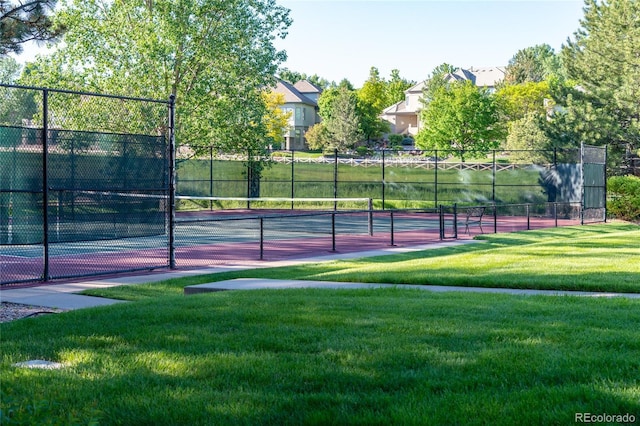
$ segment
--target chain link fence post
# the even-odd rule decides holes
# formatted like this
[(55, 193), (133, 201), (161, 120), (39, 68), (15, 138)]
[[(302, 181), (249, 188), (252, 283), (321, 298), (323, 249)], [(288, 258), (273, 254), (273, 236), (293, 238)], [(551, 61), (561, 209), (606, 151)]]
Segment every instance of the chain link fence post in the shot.
[(175, 246), (175, 221), (176, 199), (175, 197), (176, 187), (175, 181), (176, 177), (176, 165), (175, 158), (176, 154), (175, 131), (175, 96), (173, 93), (169, 98), (169, 157), (168, 155), (169, 161), (169, 265), (170, 269), (176, 269)]

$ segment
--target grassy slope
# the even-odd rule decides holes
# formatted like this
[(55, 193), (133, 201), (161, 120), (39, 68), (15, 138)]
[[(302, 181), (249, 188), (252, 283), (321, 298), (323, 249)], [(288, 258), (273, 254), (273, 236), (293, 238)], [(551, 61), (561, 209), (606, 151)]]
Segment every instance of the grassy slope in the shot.
[[(240, 276), (302, 277), (320, 279), (379, 277), (416, 276), (433, 267), (429, 280), (442, 275), (449, 264), (456, 272), (444, 282), (456, 282), (468, 261), (484, 280), (498, 276), (484, 266), (491, 258), (493, 268), (510, 268), (509, 262), (497, 262), (498, 257), (521, 256), (520, 267), (528, 268), (526, 273), (509, 273), (516, 280), (531, 274), (536, 285), (566, 274), (558, 283), (585, 281), (574, 277), (624, 277), (637, 285), (638, 226), (610, 225), (489, 236), (487, 243), (467, 247), (284, 269), (270, 269), (111, 289), (138, 302), (134, 302), (0, 324), (0, 376), (2, 380), (2, 424), (21, 419), (36, 424), (48, 421), (54, 424), (85, 424), (92, 418), (106, 424), (571, 424), (577, 412), (640, 415), (640, 301), (617, 298), (522, 297), (494, 294), (434, 293), (403, 289), (367, 290), (274, 290), (214, 293), (185, 297), (180, 292), (186, 283)], [(38, 358), (66, 363), (67, 367), (55, 372), (11, 368), (14, 362)], [(628, 256), (622, 263), (617, 256)]]

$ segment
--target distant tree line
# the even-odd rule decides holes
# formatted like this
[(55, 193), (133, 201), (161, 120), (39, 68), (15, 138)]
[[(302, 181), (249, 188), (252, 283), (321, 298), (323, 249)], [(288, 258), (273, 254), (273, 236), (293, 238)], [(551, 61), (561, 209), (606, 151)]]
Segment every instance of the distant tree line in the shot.
[[(3, 82), (158, 98), (176, 95), (178, 143), (192, 147), (194, 156), (212, 147), (224, 152), (252, 152), (259, 164), (266, 149), (279, 141), (286, 129), (287, 118), (277, 111), (284, 100), (264, 95), (265, 88), (274, 86), (276, 76), (292, 83), (305, 78), (324, 89), (318, 103), (322, 122), (310, 129), (305, 135), (310, 148), (341, 151), (371, 147), (389, 133), (389, 125), (379, 118), (385, 108), (404, 99), (406, 89), (415, 84), (393, 70), (387, 79), (373, 66), (365, 83), (357, 90), (347, 79), (336, 84), (321, 77), (280, 68), (287, 54), (274, 48), (273, 40), (285, 37), (291, 22), (289, 10), (270, 0), (184, 0), (178, 5), (174, 0), (134, 1), (69, 0), (57, 9), (55, 0), (12, 1), (0, 0), (0, 76)], [(537, 45), (517, 51), (507, 65), (505, 79), (493, 92), (444, 77), (456, 68), (446, 63), (435, 68), (429, 75), (423, 96), (420, 133), (416, 136), (416, 147), (427, 149), (459, 148), (464, 159), (495, 149), (551, 149), (577, 146), (581, 143), (610, 146), (611, 163), (622, 165), (627, 157), (637, 156), (640, 145), (640, 2), (625, 0), (585, 0), (584, 15), (579, 27), (557, 53), (549, 45)], [(20, 51), (24, 43), (31, 40), (46, 42), (64, 41), (52, 54), (42, 56), (21, 70), (7, 54)], [(0, 117), (15, 108), (7, 103), (0, 107)]]

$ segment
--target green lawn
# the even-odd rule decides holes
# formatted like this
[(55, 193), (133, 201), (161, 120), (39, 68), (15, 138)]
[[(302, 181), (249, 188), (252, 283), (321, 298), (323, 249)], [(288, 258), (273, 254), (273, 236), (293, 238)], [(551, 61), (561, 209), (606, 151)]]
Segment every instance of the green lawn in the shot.
[(168, 294), (182, 294), (183, 286), (239, 278), (263, 278), (404, 284), (468, 286), (558, 290), (625, 292), (640, 293), (640, 226), (621, 222), (595, 225), (566, 227), (502, 234), (485, 234), (477, 237), (482, 243), (361, 259), (356, 259), (281, 268), (266, 268), (198, 276), (158, 283), (94, 290), (85, 293), (92, 295), (133, 300)]
[[(221, 292), (183, 297), (181, 288), (190, 283), (242, 276), (370, 281), (385, 277), (383, 281), (500, 286), (512, 282), (514, 286), (541, 288), (638, 289), (640, 227), (622, 223), (486, 236), (486, 243), (400, 255), (295, 267), (254, 270), (104, 290), (103, 295), (124, 297), (134, 302), (0, 324), (0, 361), (2, 424), (167, 424), (365, 424), (574, 424), (576, 413), (640, 415), (640, 300), (609, 298), (514, 296), (498, 294), (436, 293), (408, 289), (330, 290), (309, 289)], [(13, 363), (30, 359), (46, 359), (66, 364), (61, 370), (31, 370), (12, 367)]]

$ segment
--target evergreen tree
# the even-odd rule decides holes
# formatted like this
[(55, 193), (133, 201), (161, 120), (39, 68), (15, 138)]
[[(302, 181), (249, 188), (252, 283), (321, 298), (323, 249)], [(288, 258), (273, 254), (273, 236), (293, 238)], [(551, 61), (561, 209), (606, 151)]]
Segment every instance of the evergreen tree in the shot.
[(531, 82), (535, 83), (544, 81), (550, 77), (562, 74), (561, 63), (559, 59), (552, 48), (546, 44), (526, 48), (518, 51), (510, 61), (506, 68), (506, 73), (504, 81), (505, 85), (519, 84)]
[(608, 144), (614, 148), (610, 153), (635, 151), (640, 145), (640, 57), (640, 2), (635, 0), (611, 0), (607, 1), (585, 0), (584, 17), (581, 21), (581, 27), (562, 49), (562, 56), (569, 78), (575, 82), (569, 89), (560, 87), (556, 94), (557, 101), (565, 107), (564, 112), (557, 113), (554, 122), (556, 135), (565, 136), (570, 133), (575, 145), (583, 141), (599, 145)]
[(20, 1), (16, 3), (8, 0), (0, 0), (0, 57), (11, 53), (21, 53), (23, 43), (30, 41), (52, 41), (58, 38), (62, 33), (65, 27), (54, 25), (49, 15), (55, 7), (57, 0), (42, 0)]
[(330, 135), (331, 144), (330, 149), (335, 149), (342, 151), (353, 147), (359, 140), (361, 136), (359, 126), (359, 121), (357, 113), (357, 98), (354, 92), (350, 91), (345, 87), (336, 88), (336, 94), (332, 101), (332, 112), (328, 119), (325, 120), (324, 126)]

